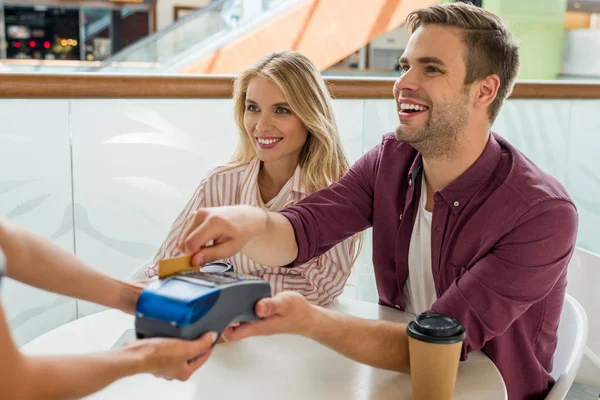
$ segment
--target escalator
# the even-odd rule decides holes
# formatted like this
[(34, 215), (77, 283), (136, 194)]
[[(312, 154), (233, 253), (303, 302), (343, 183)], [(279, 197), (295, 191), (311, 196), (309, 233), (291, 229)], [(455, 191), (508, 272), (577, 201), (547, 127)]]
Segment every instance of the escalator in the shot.
[(305, 1), (301, 0), (215, 0), (208, 5), (185, 16), (166, 28), (141, 40), (109, 58), (92, 71), (104, 73), (177, 73), (183, 67), (212, 54), (230, 42), (250, 32), (258, 26), (278, 17)]
[(191, 13), (170, 26), (140, 41), (109, 58), (92, 70), (102, 73), (168, 73), (199, 74), (237, 74), (260, 56), (276, 50), (289, 49), (301, 52), (309, 57), (320, 70), (324, 70), (364, 46), (376, 37), (401, 25), (412, 10), (437, 3), (437, 0), (249, 0), (242, 1), (217, 0), (208, 6)]

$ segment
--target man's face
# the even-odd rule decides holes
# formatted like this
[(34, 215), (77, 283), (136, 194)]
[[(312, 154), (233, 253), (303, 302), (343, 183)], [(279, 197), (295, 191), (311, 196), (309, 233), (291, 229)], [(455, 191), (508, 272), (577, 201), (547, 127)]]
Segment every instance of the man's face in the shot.
[(469, 94), (464, 84), (466, 73), (465, 57), (467, 50), (462, 37), (462, 33), (459, 29), (429, 24), (420, 27), (413, 33), (400, 60), (401, 76), (394, 84), (393, 92), (396, 102), (400, 122), (395, 131), (396, 138), (411, 145), (426, 156), (441, 156), (449, 153), (457, 144), (469, 118), (470, 112)]

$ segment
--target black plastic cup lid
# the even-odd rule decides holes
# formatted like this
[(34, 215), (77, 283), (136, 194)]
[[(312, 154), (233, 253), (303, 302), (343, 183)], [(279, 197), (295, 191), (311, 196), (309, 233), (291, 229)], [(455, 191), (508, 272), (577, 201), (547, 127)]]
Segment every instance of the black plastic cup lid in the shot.
[(438, 313), (426, 312), (417, 315), (414, 320), (410, 322), (407, 328), (407, 334), (411, 337), (426, 342), (438, 344), (451, 344), (463, 341), (466, 337), (466, 333), (464, 327), (454, 318)]

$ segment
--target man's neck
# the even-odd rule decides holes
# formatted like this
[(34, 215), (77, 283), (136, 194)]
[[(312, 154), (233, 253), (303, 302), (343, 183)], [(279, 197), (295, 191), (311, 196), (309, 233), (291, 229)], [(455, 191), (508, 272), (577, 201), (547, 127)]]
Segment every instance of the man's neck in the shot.
[(488, 133), (470, 137), (474, 138), (463, 142), (450, 154), (438, 157), (428, 157), (423, 154), (423, 165), (427, 187), (428, 197), (427, 203), (433, 205), (433, 193), (443, 189), (459, 177), (470, 167), (471, 167), (480, 156), (484, 150), (489, 137), (489, 130)]

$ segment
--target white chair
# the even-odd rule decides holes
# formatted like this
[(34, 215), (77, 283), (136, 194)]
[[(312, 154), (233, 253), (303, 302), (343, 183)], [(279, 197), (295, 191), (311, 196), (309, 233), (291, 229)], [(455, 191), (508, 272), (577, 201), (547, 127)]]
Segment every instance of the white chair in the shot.
[(586, 346), (584, 349), (584, 356), (575, 381), (591, 387), (600, 388), (600, 290), (597, 289), (600, 285), (600, 255), (588, 251), (577, 247), (570, 262), (568, 270), (568, 278), (567, 293), (576, 299), (581, 305), (587, 314), (588, 320), (588, 338)]
[(588, 327), (586, 314), (584, 310), (581, 306), (574, 298), (567, 294), (565, 298), (558, 330), (558, 341), (556, 350), (554, 356), (554, 362), (551, 374), (556, 381), (554, 386), (546, 397), (546, 400), (563, 400), (566, 396), (574, 380), (581, 362), (585, 345), (587, 340)]

